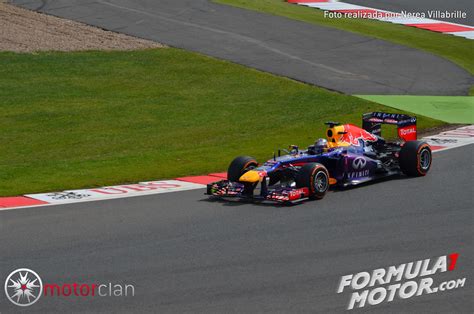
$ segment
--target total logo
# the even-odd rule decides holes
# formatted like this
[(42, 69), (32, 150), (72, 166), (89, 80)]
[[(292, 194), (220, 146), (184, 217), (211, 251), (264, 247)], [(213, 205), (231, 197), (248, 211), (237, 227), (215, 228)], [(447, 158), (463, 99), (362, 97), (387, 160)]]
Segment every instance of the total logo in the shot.
[(400, 129), (400, 134), (403, 135), (409, 135), (415, 133), (416, 133), (416, 132), (415, 128), (407, 128), (405, 129)]
[(42, 296), (47, 297), (126, 297), (135, 295), (135, 286), (128, 284), (114, 284), (110, 283), (98, 284), (76, 283), (78, 282), (61, 284), (53, 283), (44, 283), (38, 274), (33, 270), (26, 268), (21, 268), (15, 270), (9, 274), (5, 281), (4, 290), (8, 300), (12, 303), (18, 306), (25, 307), (30, 306), (37, 302)]

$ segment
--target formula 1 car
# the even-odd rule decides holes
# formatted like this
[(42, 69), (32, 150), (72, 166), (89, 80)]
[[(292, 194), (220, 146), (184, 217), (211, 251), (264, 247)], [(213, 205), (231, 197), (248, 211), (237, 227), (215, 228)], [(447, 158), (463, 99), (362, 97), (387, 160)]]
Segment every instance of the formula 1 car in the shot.
[[(366, 182), (403, 173), (409, 176), (425, 176), (429, 170), (432, 162), (432, 153), (429, 144), (417, 140), (416, 118), (407, 115), (378, 112), (363, 114), (362, 128), (349, 124), (341, 124), (337, 122), (327, 122), (326, 139), (319, 139), (305, 150), (301, 150), (293, 144), (282, 156), (280, 149), (271, 159), (260, 165), (253, 157), (241, 156), (234, 159), (228, 168), (227, 179), (208, 184), (206, 194), (223, 198), (231, 197), (256, 201), (272, 201), (280, 203), (295, 203), (309, 199), (322, 199), (331, 186), (345, 187), (357, 185)], [(381, 124), (397, 125), (399, 141), (387, 142), (381, 135)]]

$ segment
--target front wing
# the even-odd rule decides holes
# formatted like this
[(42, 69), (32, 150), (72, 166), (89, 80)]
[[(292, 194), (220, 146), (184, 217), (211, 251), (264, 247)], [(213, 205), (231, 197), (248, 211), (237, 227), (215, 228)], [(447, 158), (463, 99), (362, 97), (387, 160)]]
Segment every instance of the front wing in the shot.
[(237, 182), (233, 182), (226, 180), (221, 180), (207, 185), (207, 190), (206, 194), (216, 197), (225, 198), (235, 198), (243, 200), (260, 201), (267, 201), (279, 203), (297, 203), (309, 199), (309, 189), (307, 188), (284, 187), (279, 185), (266, 187), (265, 180), (260, 185), (260, 189), (256, 188), (252, 188), (249, 192), (249, 187), (246, 188), (244, 184)]

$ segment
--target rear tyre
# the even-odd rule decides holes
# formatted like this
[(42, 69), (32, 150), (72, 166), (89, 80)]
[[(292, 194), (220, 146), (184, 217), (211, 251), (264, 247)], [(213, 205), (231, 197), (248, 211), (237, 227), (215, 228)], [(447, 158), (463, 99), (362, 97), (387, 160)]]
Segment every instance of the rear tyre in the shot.
[(329, 179), (329, 173), (327, 169), (322, 164), (316, 163), (308, 163), (301, 167), (297, 174), (295, 178), (296, 186), (299, 188), (307, 187), (309, 190), (309, 197), (313, 199), (322, 199), (325, 195), (330, 186)]
[(401, 171), (405, 174), (409, 176), (414, 176), (414, 177), (426, 175), (429, 170), (431, 166), (432, 160), (432, 154), (430, 146), (426, 142), (416, 141), (409, 141), (404, 144), (401, 149), (399, 155), (399, 163)]
[(227, 173), (228, 180), (233, 182), (237, 182), (242, 175), (246, 172), (257, 167), (258, 165), (257, 161), (253, 157), (247, 156), (239, 156), (234, 159), (229, 166)]

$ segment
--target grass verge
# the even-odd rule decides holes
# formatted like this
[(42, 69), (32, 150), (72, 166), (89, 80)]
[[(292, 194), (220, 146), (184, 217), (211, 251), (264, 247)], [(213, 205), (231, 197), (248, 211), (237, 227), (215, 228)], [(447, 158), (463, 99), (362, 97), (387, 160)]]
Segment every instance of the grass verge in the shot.
[[(20, 54), (0, 52), (0, 196), (107, 185), (213, 172), (224, 169), (235, 155), (250, 154), (261, 159), (268, 158), (276, 148), (292, 144), (307, 145), (323, 134), (325, 120), (338, 120), (360, 124), (361, 113), (375, 110), (394, 110), (366, 100), (332, 92), (223, 61), (175, 49), (154, 49), (131, 52), (91, 52)], [(440, 121), (420, 117), (420, 129), (442, 125)]]
[[(473, 74), (474, 72), (474, 41), (462, 38), (439, 33), (432, 32), (411, 27), (374, 20), (345, 18), (339, 19), (333, 19), (325, 18), (323, 11), (308, 7), (288, 3), (284, 0), (212, 0), (215, 2), (285, 17), (301, 21), (339, 29), (377, 38), (429, 52), (445, 58), (457, 64)], [(474, 96), (474, 88), (469, 92)]]
[(470, 96), (414, 96), (370, 95), (360, 95), (358, 97), (402, 110), (408, 111), (450, 123), (467, 124), (474, 124), (474, 97)]

